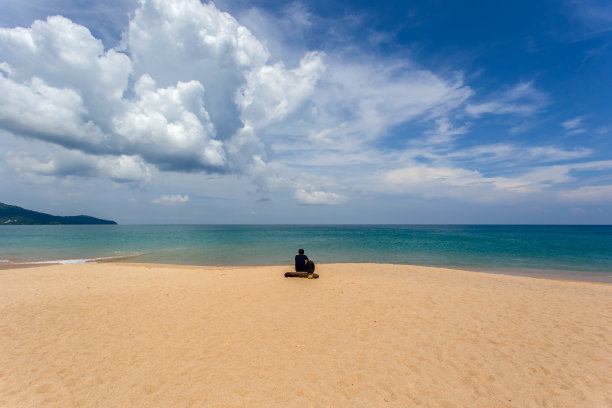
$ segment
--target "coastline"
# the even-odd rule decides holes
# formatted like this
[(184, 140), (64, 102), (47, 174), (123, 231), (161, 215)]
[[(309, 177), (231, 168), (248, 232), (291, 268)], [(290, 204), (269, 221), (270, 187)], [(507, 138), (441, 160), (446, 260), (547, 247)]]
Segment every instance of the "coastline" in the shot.
[(414, 406), (485, 407), (550, 406), (601, 407), (612, 404), (609, 369), (612, 364), (612, 347), (606, 339), (612, 338), (612, 285), (543, 279), (437, 268), (384, 264), (317, 264), (318, 280), (283, 278), (288, 266), (226, 267), (123, 263), (114, 262), (43, 266), (0, 271), (0, 345), (0, 405), (20, 407), (74, 406), (130, 406), (139, 407), (184, 406)]
[(18, 226), (4, 228), (0, 238), (0, 269), (5, 261), (46, 262), (57, 260), (62, 264), (104, 258), (129, 262), (200, 265), (285, 265), (292, 262), (297, 248), (304, 248), (317, 264), (346, 263), (388, 263), (402, 265), (414, 265), (535, 276), (558, 275), (563, 278), (578, 279), (583, 272), (597, 278), (608, 276), (612, 281), (612, 226), (525, 226), (441, 225), (435, 226), (385, 225), (304, 226), (252, 225), (121, 225), (117, 226)]
[[(388, 264), (407, 267), (443, 269), (490, 274), (556, 280), (612, 284), (612, 273), (559, 270), (505, 268), (485, 267), (465, 267), (398, 264)], [(44, 266), (109, 263), (124, 263), (138, 265), (157, 265), (169, 267), (177, 267), (184, 266), (204, 268), (214, 267), (216, 265), (183, 264), (154, 262), (140, 262), (136, 260), (140, 255), (126, 255), (78, 259), (50, 260), (43, 261), (21, 260), (3, 260), (6, 262), (0, 262), (0, 271), (12, 269), (33, 268)], [(286, 265), (241, 265), (223, 264), (224, 268), (240, 268), (277, 267)], [(368, 264), (380, 265), (380, 263), (370, 262), (339, 262), (337, 263), (327, 263), (327, 265)], [(326, 263), (316, 263), (324, 266)], [(287, 268), (292, 266), (288, 263)]]

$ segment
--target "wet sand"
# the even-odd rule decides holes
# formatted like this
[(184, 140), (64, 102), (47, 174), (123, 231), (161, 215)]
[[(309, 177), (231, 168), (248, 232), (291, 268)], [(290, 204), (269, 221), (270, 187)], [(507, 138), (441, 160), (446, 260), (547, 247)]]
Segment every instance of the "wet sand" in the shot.
[(236, 407), (240, 406), (331, 407), (612, 407), (612, 284), (561, 281), (423, 267), (377, 264), (329, 264), (316, 267), (322, 278), (314, 280), (282, 277), (291, 267), (197, 267), (137, 264), (101, 263), (0, 270), (0, 407)]

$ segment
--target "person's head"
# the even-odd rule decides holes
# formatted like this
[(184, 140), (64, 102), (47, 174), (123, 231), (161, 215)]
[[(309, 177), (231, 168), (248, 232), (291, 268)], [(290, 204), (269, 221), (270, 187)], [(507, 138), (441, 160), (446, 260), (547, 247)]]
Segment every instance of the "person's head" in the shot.
[(298, 253), (301, 255), (305, 254), (304, 253), (304, 249), (299, 249)]

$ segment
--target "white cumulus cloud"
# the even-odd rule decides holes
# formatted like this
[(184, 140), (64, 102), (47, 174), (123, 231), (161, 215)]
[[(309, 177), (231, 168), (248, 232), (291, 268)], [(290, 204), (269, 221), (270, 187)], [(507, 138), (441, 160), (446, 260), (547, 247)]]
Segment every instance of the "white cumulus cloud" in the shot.
[(172, 205), (181, 204), (185, 203), (189, 201), (189, 196), (187, 195), (182, 195), (179, 194), (175, 195), (164, 195), (153, 200), (153, 203), (165, 205)]
[(299, 203), (309, 205), (333, 205), (340, 204), (346, 202), (346, 198), (343, 195), (332, 192), (324, 191), (309, 190), (300, 188), (295, 191), (295, 198)]
[(94, 37), (88, 29), (61, 16), (50, 17), (45, 21), (35, 21), (30, 28), (0, 29), (0, 127), (18, 136), (31, 137), (88, 154), (120, 157), (137, 156), (161, 170), (219, 173), (242, 173), (248, 168), (254, 155), (263, 156), (264, 149), (255, 130), (263, 124), (281, 120), (300, 105), (312, 92), (323, 67), (322, 56), (316, 53), (307, 53), (299, 67), (288, 70), (281, 61), (268, 65), (269, 54), (264, 45), (230, 15), (217, 9), (213, 3), (203, 4), (199, 0), (141, 1), (127, 28), (124, 41), (119, 47), (105, 50), (102, 42)]
[(91, 156), (75, 151), (67, 151), (63, 150), (48, 153), (41, 157), (30, 154), (10, 152), (5, 153), (5, 160), (7, 164), (19, 173), (29, 176), (38, 176), (58, 178), (70, 176), (107, 178), (117, 183), (126, 183), (145, 184), (150, 181), (152, 172), (148, 165), (139, 157), (123, 155), (115, 156)]

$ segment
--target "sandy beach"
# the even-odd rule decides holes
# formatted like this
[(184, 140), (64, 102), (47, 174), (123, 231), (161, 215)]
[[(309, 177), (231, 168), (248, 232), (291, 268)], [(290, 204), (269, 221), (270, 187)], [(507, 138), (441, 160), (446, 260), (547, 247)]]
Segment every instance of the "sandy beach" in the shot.
[(612, 284), (550, 280), (423, 267), (375, 264), (331, 264), (318, 266), (319, 280), (282, 277), (289, 267), (197, 267), (116, 263), (103, 263), (0, 270), (0, 407), (435, 407), (612, 407)]

